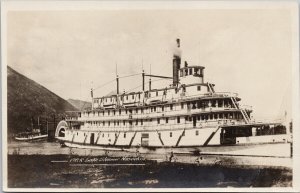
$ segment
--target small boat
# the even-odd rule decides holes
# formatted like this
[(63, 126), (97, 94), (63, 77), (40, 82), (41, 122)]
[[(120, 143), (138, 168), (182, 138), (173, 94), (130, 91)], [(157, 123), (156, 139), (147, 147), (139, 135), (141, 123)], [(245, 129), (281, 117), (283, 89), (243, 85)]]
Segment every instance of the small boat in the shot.
[[(48, 137), (48, 134), (42, 134), (38, 131), (39, 132), (35, 131), (31, 131), (33, 132), (24, 132), (17, 134), (17, 136), (15, 138), (16, 140), (21, 141), (29, 141), (33, 140), (44, 139)], [(35, 129), (38, 130), (40, 129)]]
[(42, 134), (40, 129), (39, 128), (40, 125), (39, 120), (39, 116), (38, 119), (38, 128), (34, 129), (33, 126), (33, 121), (31, 118), (31, 125), (32, 127), (30, 131), (27, 131), (19, 133), (16, 135), (15, 139), (19, 141), (30, 141), (35, 140), (46, 139), (48, 136), (48, 134)]

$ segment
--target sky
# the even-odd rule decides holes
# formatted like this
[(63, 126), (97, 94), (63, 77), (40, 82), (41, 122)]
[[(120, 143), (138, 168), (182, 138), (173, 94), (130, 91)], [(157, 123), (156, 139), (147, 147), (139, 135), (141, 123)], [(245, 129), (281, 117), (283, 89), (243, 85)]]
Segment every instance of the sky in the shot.
[[(120, 76), (141, 73), (143, 68), (146, 73), (150, 73), (158, 75), (172, 76), (172, 56), (176, 38), (181, 38), (182, 59), (192, 65), (200, 65), (205, 67), (204, 81), (214, 82), (216, 92), (236, 92), (242, 99), (242, 104), (251, 105), (254, 111), (254, 117), (261, 118), (271, 118), (282, 116), (285, 111), (291, 112), (292, 56), (292, 22), (290, 10), (282, 8), (270, 9), (233, 9), (147, 10), (105, 10), (61, 11), (9, 11), (7, 17), (7, 64), (22, 74), (44, 86), (58, 95), (65, 99), (73, 99), (90, 100), (90, 88), (96, 88), (94, 95), (99, 97), (117, 89), (115, 81), (102, 87), (100, 86), (116, 78), (116, 70)], [(142, 79), (141, 74), (129, 78), (120, 80), (120, 91), (127, 91), (142, 85)], [(152, 88), (166, 87), (171, 81), (155, 81)]]

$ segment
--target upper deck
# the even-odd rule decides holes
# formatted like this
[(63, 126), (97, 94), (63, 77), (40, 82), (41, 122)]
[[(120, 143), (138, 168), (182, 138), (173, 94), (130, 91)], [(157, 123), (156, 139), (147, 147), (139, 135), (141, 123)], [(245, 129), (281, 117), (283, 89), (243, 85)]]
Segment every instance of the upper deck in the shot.
[[(204, 82), (204, 71), (205, 67), (201, 66), (189, 66), (185, 60), (183, 68), (181, 65), (181, 50), (173, 54), (173, 76), (171, 77), (161, 76), (142, 73), (143, 82), (142, 86), (143, 90), (138, 92), (122, 93), (119, 92), (119, 78), (118, 74), (116, 79), (117, 85), (117, 94), (108, 96), (98, 97), (93, 97), (93, 89), (91, 93), (92, 97), (92, 109), (86, 110), (79, 114), (79, 120), (84, 121), (92, 121), (115, 120), (138, 119), (157, 118), (164, 116), (183, 116), (193, 114), (199, 114), (216, 113), (217, 117), (227, 117), (234, 116), (234, 114), (228, 114), (227, 111), (236, 112), (242, 115), (249, 123), (251, 108), (243, 108), (238, 102), (241, 100), (236, 93), (221, 93), (215, 92), (214, 84), (208, 82)], [(173, 79), (173, 84), (166, 87), (155, 89), (151, 89), (151, 77), (160, 78), (166, 78)], [(150, 77), (149, 82), (149, 89), (145, 91), (145, 77)], [(177, 49), (180, 49), (180, 40), (177, 38)], [(156, 109), (160, 109), (164, 114), (157, 114)], [(184, 106), (187, 106), (188, 111), (184, 110)], [(132, 113), (136, 110), (136, 114)]]

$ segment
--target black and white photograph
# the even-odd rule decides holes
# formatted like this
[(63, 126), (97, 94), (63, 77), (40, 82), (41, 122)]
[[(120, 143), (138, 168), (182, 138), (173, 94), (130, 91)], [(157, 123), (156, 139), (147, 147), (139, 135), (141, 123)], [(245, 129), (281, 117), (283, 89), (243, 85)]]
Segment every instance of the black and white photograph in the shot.
[(22, 1), (2, 1), (1, 12), (2, 150), (3, 190), (8, 192), (121, 191), (194, 191), (299, 191), (297, 160), (299, 161), (299, 48), (298, 1), (74, 1)]

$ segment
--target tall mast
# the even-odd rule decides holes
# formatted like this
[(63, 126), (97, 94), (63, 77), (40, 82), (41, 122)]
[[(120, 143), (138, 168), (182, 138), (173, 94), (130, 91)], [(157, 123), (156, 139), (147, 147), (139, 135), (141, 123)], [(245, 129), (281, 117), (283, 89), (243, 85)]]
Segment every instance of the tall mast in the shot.
[(38, 117), (38, 130), (40, 127), (39, 116)]
[(142, 74), (142, 90), (145, 91), (145, 74), (143, 69)]
[(118, 74), (117, 63), (116, 64), (116, 75), (117, 89), (117, 95), (119, 95), (119, 78)]
[(46, 123), (47, 135), (49, 135), (48, 120), (48, 118), (46, 118)]
[(91, 88), (91, 92), (92, 106), (92, 111), (94, 108), (93, 95), (93, 88)]
[[(151, 91), (151, 76), (150, 76), (149, 81), (149, 91)], [(151, 75), (151, 63), (150, 65), (150, 75)]]
[(143, 67), (143, 58), (142, 60), (142, 90), (145, 91), (145, 75)]
[(119, 78), (118, 74), (116, 78), (117, 84), (117, 95), (119, 95)]
[(33, 130), (33, 117), (31, 117), (31, 130)]

